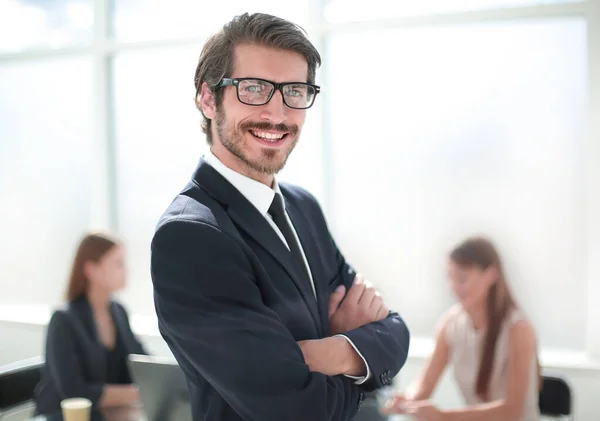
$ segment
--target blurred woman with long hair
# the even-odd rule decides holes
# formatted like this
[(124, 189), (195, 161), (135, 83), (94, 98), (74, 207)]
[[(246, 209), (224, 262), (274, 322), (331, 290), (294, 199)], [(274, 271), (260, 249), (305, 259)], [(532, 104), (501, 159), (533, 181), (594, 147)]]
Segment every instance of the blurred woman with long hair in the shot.
[(38, 413), (48, 414), (59, 412), (61, 400), (73, 397), (84, 397), (90, 399), (96, 408), (126, 406), (138, 401), (138, 390), (132, 383), (127, 364), (127, 355), (132, 354), (145, 354), (144, 349), (131, 330), (127, 313), (122, 305), (113, 299), (112, 294), (125, 287), (125, 253), (123, 245), (116, 239), (108, 235), (94, 233), (87, 235), (81, 240), (74, 259), (66, 291), (66, 305), (54, 312), (48, 325), (45, 354), (45, 364), (40, 382), (35, 391), (35, 399)]
[[(536, 341), (533, 328), (515, 302), (510, 292), (499, 255), (491, 242), (485, 238), (476, 237), (465, 240), (450, 253), (448, 265), (448, 277), (453, 291), (459, 302), (444, 315), (438, 324), (434, 350), (417, 381), (409, 387), (405, 393), (398, 395), (385, 405), (384, 412), (410, 414), (419, 421), (538, 421), (540, 417), (538, 403), (540, 380), (540, 371), (536, 350)], [(464, 408), (452, 410), (439, 410), (429, 400), (447, 364), (453, 365), (455, 379), (466, 404)]]

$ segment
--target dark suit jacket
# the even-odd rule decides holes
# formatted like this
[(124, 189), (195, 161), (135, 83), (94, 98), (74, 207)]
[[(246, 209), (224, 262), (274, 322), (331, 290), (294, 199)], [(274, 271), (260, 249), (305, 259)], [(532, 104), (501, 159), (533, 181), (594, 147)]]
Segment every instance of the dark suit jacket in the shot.
[(329, 337), (328, 314), (328, 297), (338, 285), (351, 286), (355, 273), (342, 256), (330, 234), (323, 214), (315, 199), (301, 188), (280, 184), (286, 203), (286, 209), (299, 237), (313, 275), (318, 301), (314, 297), (310, 284), (276, 233), (256, 208), (235, 188), (203, 159), (190, 183), (175, 199), (160, 220), (152, 244), (151, 270), (160, 331), (187, 376), (194, 420), (218, 421), (346, 421), (355, 415), (364, 396), (360, 388), (370, 390), (389, 384), (406, 361), (409, 343), (409, 332), (400, 317), (394, 313), (385, 319), (346, 333), (368, 362), (373, 375), (371, 380), (361, 387), (345, 376), (330, 377), (309, 370), (296, 341)]
[[(90, 399), (95, 406), (102, 393), (107, 374), (106, 361), (106, 349), (98, 338), (92, 311), (87, 299), (80, 298), (55, 311), (48, 325), (44, 366), (41, 379), (35, 390), (34, 396), (37, 412), (47, 414), (60, 411), (60, 400), (72, 397), (84, 397)], [(115, 323), (116, 331), (123, 343), (126, 353), (122, 358), (127, 358), (127, 354), (145, 354), (145, 350), (132, 333), (126, 311), (121, 304), (113, 301), (110, 305), (110, 310)], [(129, 373), (125, 374), (131, 383)]]

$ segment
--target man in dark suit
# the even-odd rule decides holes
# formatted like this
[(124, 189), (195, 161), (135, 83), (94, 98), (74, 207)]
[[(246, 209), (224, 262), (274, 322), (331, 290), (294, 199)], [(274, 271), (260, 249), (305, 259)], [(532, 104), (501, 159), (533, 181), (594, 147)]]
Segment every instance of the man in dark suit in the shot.
[(184, 372), (188, 382), (194, 420), (261, 421), (345, 421), (355, 417), (365, 393), (389, 384), (408, 358), (409, 332), (398, 314), (390, 312), (379, 293), (346, 262), (332, 238), (322, 212), (315, 199), (303, 189), (277, 182), (274, 175), (281, 170), (298, 139), (308, 109), (321, 89), (314, 84), (316, 67), (321, 63), (319, 53), (295, 24), (266, 14), (244, 15), (231, 21), (205, 44), (195, 74), (196, 103), (204, 118), (203, 126), (210, 148), (186, 187), (175, 199), (160, 220), (152, 243), (152, 277), (160, 331)]

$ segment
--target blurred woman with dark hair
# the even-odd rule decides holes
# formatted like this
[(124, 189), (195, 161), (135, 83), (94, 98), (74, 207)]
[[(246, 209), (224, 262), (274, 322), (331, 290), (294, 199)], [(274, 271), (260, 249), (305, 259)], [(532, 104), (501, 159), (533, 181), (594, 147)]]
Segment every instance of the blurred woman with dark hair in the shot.
[(138, 390), (132, 383), (127, 364), (127, 355), (132, 354), (145, 354), (144, 349), (131, 331), (127, 313), (123, 306), (112, 299), (112, 294), (125, 286), (125, 253), (122, 244), (116, 239), (104, 234), (87, 234), (80, 243), (72, 267), (66, 294), (67, 304), (53, 313), (48, 326), (46, 342), (45, 363), (41, 379), (35, 390), (35, 399), (38, 413), (47, 414), (59, 412), (61, 400), (74, 397), (84, 397), (90, 399), (94, 407), (100, 408), (130, 405), (138, 400)]
[[(418, 380), (407, 389), (406, 393), (398, 395), (387, 403), (382, 412), (410, 414), (419, 421), (538, 421), (540, 417), (538, 406), (540, 382), (540, 369), (537, 357), (535, 333), (532, 327), (516, 304), (507, 284), (499, 255), (491, 242), (485, 238), (476, 237), (468, 239), (456, 247), (449, 256), (448, 275), (451, 287), (460, 302), (444, 315), (438, 325), (434, 350)], [(455, 379), (467, 406), (461, 409), (449, 410), (438, 410), (429, 400), (448, 362), (453, 365)]]

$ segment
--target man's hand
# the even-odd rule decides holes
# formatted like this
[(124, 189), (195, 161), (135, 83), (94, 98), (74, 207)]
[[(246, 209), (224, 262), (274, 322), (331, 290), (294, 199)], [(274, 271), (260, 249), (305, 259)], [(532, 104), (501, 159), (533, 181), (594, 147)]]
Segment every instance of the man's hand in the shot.
[(366, 324), (384, 319), (389, 314), (389, 309), (381, 296), (370, 282), (364, 280), (360, 274), (357, 274), (352, 286), (344, 298), (345, 288), (341, 285), (331, 294), (329, 302), (329, 310), (330, 330), (332, 335), (349, 331), (360, 327)]
[(306, 363), (312, 372), (320, 372), (329, 376), (334, 376), (343, 374), (353, 376), (364, 376), (366, 369), (363, 361), (350, 344), (346, 338), (338, 336), (314, 340), (299, 341), (298, 344), (301, 349)]

